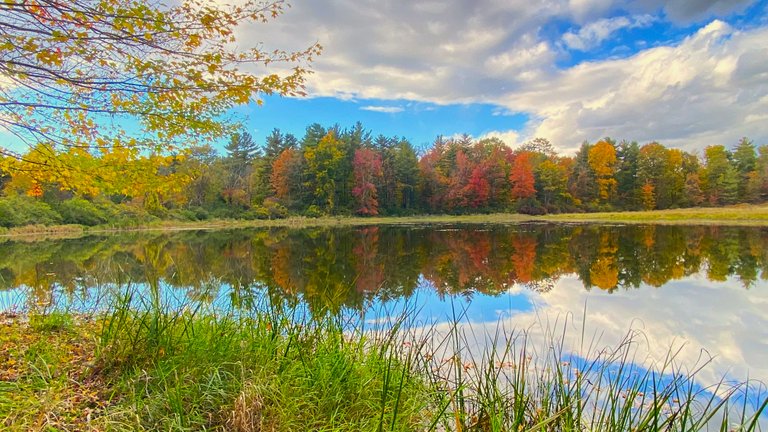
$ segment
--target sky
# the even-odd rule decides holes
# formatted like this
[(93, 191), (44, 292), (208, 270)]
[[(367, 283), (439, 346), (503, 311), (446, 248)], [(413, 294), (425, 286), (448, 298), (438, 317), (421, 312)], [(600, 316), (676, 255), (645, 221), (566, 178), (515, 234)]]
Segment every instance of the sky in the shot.
[(466, 133), (476, 138), (496, 135), (513, 147), (535, 137), (547, 137), (560, 152), (571, 155), (584, 140), (594, 142), (604, 137), (633, 140), (642, 144), (655, 140), (667, 146), (700, 153), (708, 144), (732, 147), (745, 135), (759, 145), (768, 144), (768, 0), (455, 0), (294, 0), (290, 8), (275, 21), (241, 28), (241, 39), (262, 41), (264, 48), (300, 49), (318, 41), (325, 49), (312, 65), (314, 73), (307, 78), (307, 98), (265, 97), (262, 107), (254, 103), (242, 109), (248, 130), (261, 142), (274, 127), (300, 136), (309, 124), (352, 126), (358, 120), (375, 135), (404, 136), (418, 147), (426, 147), (439, 135), (450, 136)]

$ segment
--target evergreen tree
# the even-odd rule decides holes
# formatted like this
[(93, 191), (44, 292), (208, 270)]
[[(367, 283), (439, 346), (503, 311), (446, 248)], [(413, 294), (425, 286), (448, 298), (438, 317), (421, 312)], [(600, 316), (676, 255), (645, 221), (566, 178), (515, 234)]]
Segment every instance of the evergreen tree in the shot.
[(743, 137), (733, 150), (733, 163), (737, 171), (739, 184), (738, 187), (738, 197), (741, 201), (746, 199), (747, 191), (750, 175), (755, 169), (757, 157), (754, 144), (748, 138)]
[(251, 177), (254, 160), (259, 156), (260, 150), (250, 134), (246, 132), (233, 135), (230, 141), (225, 147), (227, 154), (225, 160), (225, 164), (227, 171), (227, 177), (222, 194), (225, 201), (230, 204), (235, 204), (241, 206), (248, 207), (251, 201), (252, 181)]
[(394, 148), (394, 168), (396, 187), (396, 198), (400, 209), (409, 210), (415, 208), (417, 203), (417, 197), (416, 193), (419, 173), (418, 159), (415, 150), (409, 141), (402, 138)]
[(639, 205), (638, 198), (638, 192), (639, 188), (637, 174), (638, 176), (638, 168), (639, 146), (637, 142), (622, 141), (617, 148), (617, 158), (618, 160), (616, 173), (617, 187), (617, 201), (622, 208), (632, 210), (638, 209)]
[(589, 153), (592, 147), (588, 142), (584, 142), (577, 153), (574, 158), (574, 163), (568, 184), (568, 188), (571, 194), (575, 199), (577, 205), (588, 205), (596, 201), (598, 194), (598, 189), (595, 176), (589, 164)]
[(736, 202), (738, 195), (739, 178), (737, 169), (733, 165), (730, 160), (730, 153), (721, 145), (707, 147), (705, 151), (706, 165), (704, 169), (705, 193), (710, 204), (714, 205), (721, 204), (728, 204)]

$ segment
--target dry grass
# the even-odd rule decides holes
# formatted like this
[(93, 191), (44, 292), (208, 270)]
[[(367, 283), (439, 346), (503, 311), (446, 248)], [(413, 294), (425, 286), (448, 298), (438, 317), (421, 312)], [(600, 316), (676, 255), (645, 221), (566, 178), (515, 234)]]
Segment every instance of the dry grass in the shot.
[(94, 227), (85, 227), (77, 225), (63, 225), (53, 226), (33, 225), (0, 231), (0, 238), (4, 237), (29, 241), (62, 238), (73, 238), (88, 234), (104, 234), (125, 232), (152, 231), (216, 230), (225, 229), (275, 227), (299, 228), (318, 227), (384, 225), (449, 224), (484, 224), (488, 223), (509, 224), (537, 221), (542, 222), (590, 222), (603, 223), (608, 222), (666, 224), (708, 224), (768, 226), (768, 204), (755, 205), (740, 204), (726, 207), (696, 208), (627, 212), (575, 213), (534, 216), (512, 213), (477, 214), (471, 215), (427, 215), (392, 217), (374, 217), (330, 216), (315, 218), (296, 216), (284, 219), (264, 220), (227, 220), (223, 219), (206, 221), (161, 221), (145, 225), (126, 227), (100, 226)]

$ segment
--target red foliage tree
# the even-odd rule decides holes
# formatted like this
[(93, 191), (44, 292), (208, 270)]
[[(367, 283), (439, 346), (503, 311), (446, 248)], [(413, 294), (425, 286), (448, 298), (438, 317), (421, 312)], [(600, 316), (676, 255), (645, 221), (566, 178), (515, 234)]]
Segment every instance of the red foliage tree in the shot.
[(474, 208), (482, 207), (487, 205), (490, 193), (490, 185), (487, 178), (489, 169), (486, 163), (480, 163), (473, 169), (466, 187), (466, 194), (469, 199), (469, 205)]
[(450, 182), (448, 193), (448, 203), (451, 208), (462, 208), (467, 207), (470, 201), (468, 194), (468, 185), (473, 168), (473, 163), (467, 156), (463, 150), (457, 150), (455, 157), (455, 167), (451, 173)]
[(352, 194), (357, 200), (358, 207), (356, 211), (358, 214), (371, 216), (378, 215), (378, 205), (376, 183), (380, 181), (383, 175), (382, 168), (382, 162), (380, 154), (373, 150), (364, 148), (355, 151), (353, 162), (353, 166), (354, 186), (352, 190)]

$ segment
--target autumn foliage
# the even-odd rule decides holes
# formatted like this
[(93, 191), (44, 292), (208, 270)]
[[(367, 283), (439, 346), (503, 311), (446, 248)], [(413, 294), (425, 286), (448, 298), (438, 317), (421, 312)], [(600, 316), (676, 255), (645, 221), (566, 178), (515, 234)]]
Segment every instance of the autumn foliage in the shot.
[[(40, 154), (57, 150), (43, 147), (25, 154), (23, 159), (4, 158), (4, 166), (14, 165), (13, 171), (0, 168), (0, 185), (7, 199), (20, 196), (47, 207), (39, 213), (44, 223), (54, 223), (77, 207), (62, 204), (76, 198), (106, 208), (114, 204), (131, 208), (118, 211), (127, 215), (148, 212), (152, 217), (189, 219), (226, 218), (281, 218), (294, 213), (314, 217), (325, 215), (396, 215), (422, 213), (517, 212), (536, 214), (576, 211), (660, 209), (768, 200), (768, 146), (757, 147), (744, 138), (732, 152), (721, 145), (705, 149), (704, 158), (654, 142), (643, 145), (604, 139), (595, 144), (584, 143), (574, 157), (556, 155), (543, 139), (515, 149), (494, 138), (475, 140), (468, 136), (451, 138), (439, 137), (420, 157), (415, 147), (403, 137), (373, 136), (359, 124), (347, 129), (311, 124), (300, 139), (275, 129), (262, 144), (245, 133), (235, 134), (221, 155), (211, 146), (199, 146), (171, 155), (138, 152), (135, 148), (116, 148), (102, 154), (81, 153), (69, 150), (41, 159)], [(46, 161), (63, 161), (79, 170), (37, 171), (29, 166)], [(110, 220), (109, 211), (95, 216), (63, 218), (101, 223)], [(0, 223), (5, 226), (24, 224), (27, 218), (11, 218)], [(62, 212), (59, 218), (49, 211)]]
[(373, 216), (378, 215), (377, 183), (380, 183), (382, 176), (382, 163), (380, 155), (373, 150), (364, 148), (356, 150), (353, 161), (354, 179), (354, 186), (351, 192), (357, 200), (356, 213), (367, 216)]
[[(148, 153), (164, 157), (179, 150), (225, 138), (240, 128), (224, 115), (235, 106), (259, 100), (262, 94), (300, 95), (312, 59), (320, 53), (320, 45), (309, 43), (305, 49), (290, 51), (264, 47), (261, 43), (241, 37), (240, 27), (247, 25), (263, 25), (279, 16), (286, 5), (283, 0), (266, 1), (246, 0), (235, 5), (197, 0), (174, 2), (148, 2), (141, 0), (8, 0), (0, 3), (0, 35), (0, 130), (13, 137), (19, 146), (28, 145), (29, 152), (21, 153), (8, 143), (0, 143), (0, 154), (7, 156), (0, 168), (9, 172), (23, 171), (70, 188), (89, 189), (93, 178), (103, 178), (103, 183), (132, 180), (121, 172), (122, 164), (132, 164)], [(279, 70), (265, 75), (270, 65), (280, 65)], [(154, 168), (142, 175), (153, 175)]]
[(513, 199), (523, 199), (531, 197), (535, 194), (533, 168), (530, 159), (530, 153), (526, 152), (522, 152), (515, 156), (513, 160), (510, 176), (510, 181), (512, 185), (511, 195)]

